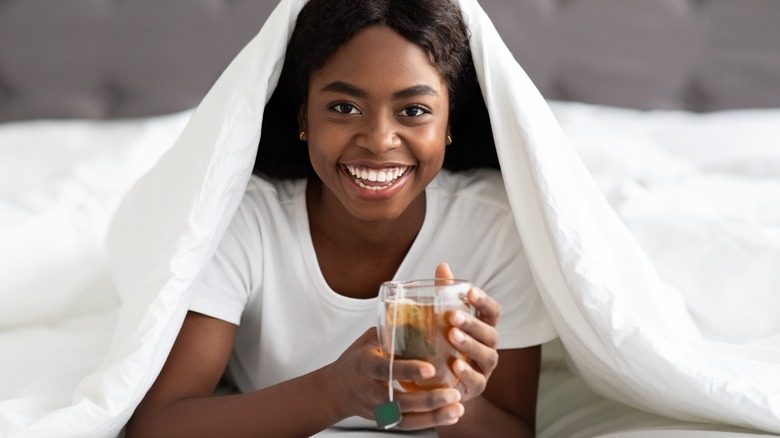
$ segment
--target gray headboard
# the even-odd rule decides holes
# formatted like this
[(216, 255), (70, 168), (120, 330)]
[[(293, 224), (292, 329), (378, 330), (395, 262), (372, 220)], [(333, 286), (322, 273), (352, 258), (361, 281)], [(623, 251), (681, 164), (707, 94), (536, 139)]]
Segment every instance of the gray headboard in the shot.
[[(780, 107), (780, 0), (481, 0), (506, 42), (546, 97), (648, 109), (680, 108), (701, 111), (742, 107)], [(256, 33), (277, 2), (273, 0), (0, 0), (0, 121), (40, 118), (86, 117), (91, 118), (133, 117), (177, 111), (196, 105), (233, 56)]]
[(780, 0), (482, 0), (507, 44), (544, 94), (549, 98), (650, 109), (682, 109), (702, 111), (744, 107), (780, 107)]
[(173, 112), (195, 106), (238, 51), (257, 33), (277, 1), (268, 0), (0, 0), (0, 121), (36, 118), (61, 118), (70, 117), (103, 118), (132, 117)]

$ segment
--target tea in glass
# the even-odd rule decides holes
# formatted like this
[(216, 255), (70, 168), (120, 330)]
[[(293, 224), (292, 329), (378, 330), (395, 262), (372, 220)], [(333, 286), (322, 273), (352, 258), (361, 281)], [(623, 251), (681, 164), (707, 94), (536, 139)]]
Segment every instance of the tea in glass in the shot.
[(471, 284), (464, 280), (440, 279), (397, 281), (384, 283), (380, 290), (379, 320), (378, 329), (380, 343), (385, 354), (396, 359), (413, 359), (427, 361), (434, 365), (436, 372), (434, 377), (417, 381), (399, 381), (400, 386), (407, 391), (429, 390), (437, 388), (458, 387), (459, 379), (451, 372), (451, 363), (457, 358), (464, 360), (469, 359), (453, 347), (447, 339), (447, 335), (452, 326), (448, 321), (448, 314), (453, 311), (458, 310), (474, 315), (474, 310), (466, 297)]

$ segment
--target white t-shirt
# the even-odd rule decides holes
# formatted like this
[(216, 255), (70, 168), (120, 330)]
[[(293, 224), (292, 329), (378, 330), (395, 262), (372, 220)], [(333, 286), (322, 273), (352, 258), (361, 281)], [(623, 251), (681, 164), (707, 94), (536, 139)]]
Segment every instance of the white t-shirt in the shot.
[[(228, 370), (239, 390), (246, 392), (264, 388), (318, 369), (336, 360), (343, 351), (378, 320), (378, 299), (356, 299), (337, 294), (329, 287), (321, 273), (311, 238), (305, 199), (306, 180), (269, 181), (253, 176), (242, 202), (213, 260), (207, 267), (190, 306), (191, 310), (239, 325)], [(456, 278), (466, 278), (500, 302), (502, 313), (498, 327), (500, 348), (519, 348), (543, 343), (557, 336), (534, 283), (508, 203), (500, 172), (482, 169), (465, 173), (441, 172), (426, 190), (426, 213), (420, 232), (394, 277), (398, 280), (432, 277), (438, 263), (447, 262)]]

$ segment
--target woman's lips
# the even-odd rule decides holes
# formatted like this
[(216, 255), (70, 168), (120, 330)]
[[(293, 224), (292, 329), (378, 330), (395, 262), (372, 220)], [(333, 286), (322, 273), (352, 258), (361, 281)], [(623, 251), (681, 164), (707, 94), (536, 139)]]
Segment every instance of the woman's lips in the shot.
[(347, 164), (343, 166), (351, 177), (354, 183), (361, 188), (366, 190), (377, 191), (385, 190), (393, 186), (405, 174), (413, 167), (409, 166), (394, 166), (378, 168), (374, 168), (363, 166)]

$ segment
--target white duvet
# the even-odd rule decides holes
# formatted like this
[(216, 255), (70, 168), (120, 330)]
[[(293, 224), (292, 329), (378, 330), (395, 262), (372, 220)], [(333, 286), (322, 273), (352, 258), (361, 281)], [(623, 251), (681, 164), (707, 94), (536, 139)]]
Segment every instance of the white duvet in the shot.
[[(461, 0), (474, 36), (473, 51), (495, 131), (506, 184), (539, 286), (568, 354), (547, 359), (540, 403), (539, 435), (564, 437), (622, 433), (640, 436), (647, 431), (736, 430), (732, 425), (780, 433), (780, 277), (780, 206), (780, 151), (775, 132), (780, 123), (780, 109), (734, 111), (702, 115), (678, 112), (643, 112), (553, 101), (552, 113), (508, 53), (474, 1)], [(282, 55), (286, 31), (301, 2), (284, 0), (259, 36), (241, 53), (196, 112), (181, 138), (191, 112), (145, 119), (108, 122), (20, 122), (0, 127), (0, 436), (115, 436), (157, 374), (183, 318), (189, 287), (216, 246), (248, 178), (267, 85), (275, 83), (279, 65), (254, 60)], [(125, 200), (110, 229), (110, 258), (105, 251), (109, 226), (123, 196)], [(127, 197), (129, 187), (151, 168)], [(564, 360), (576, 373), (563, 369)]]
[[(759, 415), (770, 425), (766, 430), (777, 433), (777, 401), (780, 394), (776, 381), (780, 358), (780, 205), (780, 144), (773, 132), (780, 119), (780, 109), (726, 111), (707, 114), (666, 111), (647, 112), (574, 103), (550, 102), (562, 128), (604, 194), (663, 279), (683, 299), (701, 337), (680, 342), (664, 363), (644, 352), (636, 355), (636, 360), (649, 360), (652, 366), (681, 368), (672, 374), (665, 368), (644, 378), (658, 383), (656, 388), (638, 388), (643, 399), (615, 397), (643, 409), (688, 421), (676, 421), (639, 411), (592, 393), (581, 379), (561, 368), (564, 360), (556, 346), (551, 344), (540, 399), (540, 437), (643, 436), (700, 436), (704, 431), (736, 434), (739, 429), (698, 423), (721, 420), (749, 427), (741, 412), (748, 405), (762, 405), (767, 408)], [(622, 370), (631, 384), (639, 380), (633, 368)], [(721, 396), (725, 406), (719, 410), (711, 402)], [(612, 397), (613, 391), (600, 391)], [(614, 311), (615, 318), (625, 316)]]

